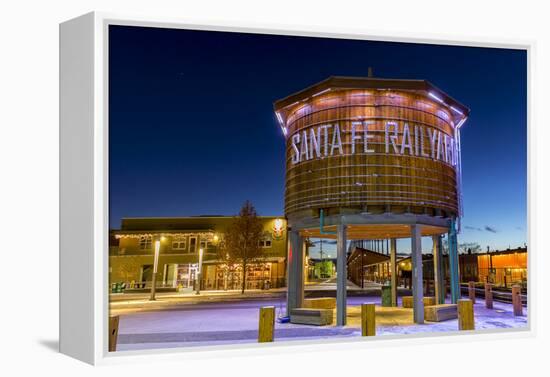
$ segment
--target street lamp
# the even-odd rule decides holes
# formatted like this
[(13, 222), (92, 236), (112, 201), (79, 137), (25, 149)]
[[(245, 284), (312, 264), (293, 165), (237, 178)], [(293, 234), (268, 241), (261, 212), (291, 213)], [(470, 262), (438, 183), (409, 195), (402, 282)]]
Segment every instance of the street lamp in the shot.
[(156, 292), (156, 279), (157, 275), (158, 263), (160, 248), (161, 239), (157, 239), (156, 241), (155, 239), (154, 250), (154, 261), (152, 278), (151, 293), (150, 300), (152, 301), (156, 300), (155, 296)]
[(199, 261), (197, 273), (196, 292), (197, 295), (201, 294), (200, 293), (200, 288), (202, 269), (203, 250), (201, 247), (199, 250)]

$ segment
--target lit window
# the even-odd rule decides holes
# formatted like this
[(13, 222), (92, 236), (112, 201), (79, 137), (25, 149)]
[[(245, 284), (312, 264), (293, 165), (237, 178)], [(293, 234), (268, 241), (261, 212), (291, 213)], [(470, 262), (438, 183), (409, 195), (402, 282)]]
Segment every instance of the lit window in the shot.
[(259, 246), (262, 248), (271, 248), (272, 244), (272, 241), (270, 240), (260, 240), (259, 242)]
[(200, 247), (205, 253), (209, 253), (211, 254), (216, 252), (216, 250), (210, 246), (212, 246), (212, 243), (209, 241), (205, 240), (201, 240), (200, 243)]
[(139, 244), (140, 250), (147, 250), (151, 249), (152, 245), (152, 236), (140, 236), (139, 240)]
[(172, 240), (172, 249), (175, 250), (186, 250), (186, 244), (187, 238), (184, 236), (178, 235), (180, 236), (174, 236)]

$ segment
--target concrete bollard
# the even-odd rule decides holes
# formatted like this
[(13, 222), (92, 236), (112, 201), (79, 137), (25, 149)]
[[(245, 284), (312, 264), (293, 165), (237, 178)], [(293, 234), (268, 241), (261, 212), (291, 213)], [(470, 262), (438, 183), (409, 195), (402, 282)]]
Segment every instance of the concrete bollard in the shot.
[(523, 314), (522, 309), (521, 290), (521, 286), (517, 285), (513, 285), (512, 288), (512, 300), (514, 316), (522, 316)]
[(362, 336), (376, 336), (375, 317), (375, 304), (370, 303), (368, 304), (361, 304), (361, 324)]
[(111, 352), (116, 352), (118, 334), (119, 324), (119, 316), (111, 316), (113, 317), (109, 317), (109, 346), (108, 351)]
[(275, 306), (268, 306), (260, 308), (259, 322), (259, 327), (258, 342), (273, 342), (274, 336), (275, 312)]
[(475, 330), (474, 314), (473, 307), (473, 302), (469, 299), (458, 299), (458, 318), (459, 330)]
[(490, 283), (485, 283), (484, 287), (485, 295), (485, 302), (486, 308), (491, 309), (493, 308), (493, 303), (492, 284)]
[(469, 298), (472, 302), (474, 304), (476, 303), (475, 292), (475, 282), (471, 281), (468, 284), (468, 290)]

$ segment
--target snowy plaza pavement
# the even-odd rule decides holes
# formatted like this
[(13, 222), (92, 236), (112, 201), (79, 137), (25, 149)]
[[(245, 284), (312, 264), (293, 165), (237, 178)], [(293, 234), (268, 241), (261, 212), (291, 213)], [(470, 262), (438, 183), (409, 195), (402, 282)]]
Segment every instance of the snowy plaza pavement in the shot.
[[(131, 312), (120, 315), (120, 320), (117, 351), (127, 350), (200, 346), (245, 343), (253, 343), (257, 341), (259, 307), (275, 305), (277, 316), (284, 311), (284, 299), (270, 299), (268, 300), (245, 300), (234, 302), (205, 303), (182, 305), (176, 309), (151, 311)], [(343, 327), (331, 326), (318, 327), (275, 322), (275, 341), (299, 340), (356, 337), (360, 337), (360, 304), (370, 302), (380, 304), (380, 297), (348, 297), (348, 325)], [(377, 336), (458, 331), (458, 320), (451, 320), (438, 323), (427, 322), (421, 326), (412, 322), (412, 309), (394, 308), (386, 308), (376, 305)], [(527, 309), (524, 307), (524, 316), (518, 317), (513, 316), (511, 304), (494, 302), (494, 309), (486, 309), (483, 300), (478, 299), (474, 306), (476, 330), (484, 329), (527, 328)]]

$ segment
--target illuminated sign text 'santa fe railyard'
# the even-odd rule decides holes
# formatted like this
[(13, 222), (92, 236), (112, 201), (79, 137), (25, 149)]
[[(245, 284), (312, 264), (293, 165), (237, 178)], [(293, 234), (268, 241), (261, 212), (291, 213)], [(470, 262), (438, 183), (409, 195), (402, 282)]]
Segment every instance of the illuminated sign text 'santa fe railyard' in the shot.
[[(412, 124), (389, 121), (385, 123), (383, 130), (373, 130), (368, 128), (374, 126), (375, 121), (355, 121), (349, 123), (348, 130), (342, 129), (339, 123), (326, 124), (312, 127), (295, 133), (291, 137), (291, 144), (292, 164), (297, 164), (305, 161), (337, 155), (371, 154), (376, 152), (373, 147), (377, 143), (373, 140), (376, 134), (383, 133), (383, 153), (388, 154), (407, 155), (435, 159), (456, 167), (458, 160), (456, 139), (435, 128)], [(349, 145), (349, 148), (344, 148), (344, 145)]]

